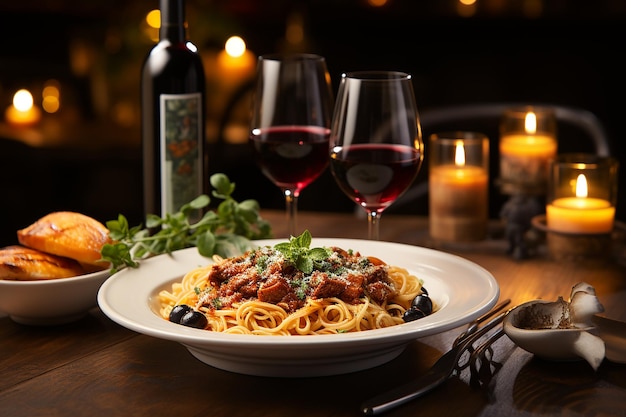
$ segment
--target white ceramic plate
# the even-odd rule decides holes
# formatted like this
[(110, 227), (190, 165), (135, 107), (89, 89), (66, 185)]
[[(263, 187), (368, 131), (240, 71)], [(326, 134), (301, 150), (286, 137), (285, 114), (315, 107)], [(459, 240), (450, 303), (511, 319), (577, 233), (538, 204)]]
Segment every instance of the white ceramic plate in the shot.
[[(382, 329), (332, 335), (298, 336), (267, 336), (226, 334), (191, 328), (169, 322), (158, 315), (158, 292), (181, 279), (185, 272), (212, 261), (199, 255), (195, 247), (175, 252), (171, 255), (162, 255), (143, 261), (138, 269), (125, 269), (113, 275), (102, 286), (98, 295), (98, 302), (103, 312), (114, 321), (136, 332), (181, 343), (199, 360), (214, 367), (233, 372), (252, 375), (282, 377), (299, 377), (322, 376), (352, 372), (378, 366), (395, 358), (415, 339), (449, 330), (467, 323), (491, 309), (499, 297), (499, 287), (493, 276), (483, 268), (463, 258), (433, 250), (402, 244), (361, 240), (314, 238), (311, 247), (334, 246), (358, 251), (363, 255), (375, 256), (390, 264), (400, 266), (422, 279), (436, 307), (434, 314), (415, 321)], [(258, 245), (274, 245), (285, 239), (259, 240)]]

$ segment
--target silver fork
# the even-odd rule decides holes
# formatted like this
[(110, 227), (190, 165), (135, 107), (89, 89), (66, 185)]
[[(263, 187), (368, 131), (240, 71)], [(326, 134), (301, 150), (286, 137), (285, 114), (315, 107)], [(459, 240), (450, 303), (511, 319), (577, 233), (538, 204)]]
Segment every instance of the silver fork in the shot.
[(509, 299), (505, 299), (498, 304), (491, 310), (483, 315), (479, 317), (470, 323), (465, 331), (460, 334), (454, 341), (453, 345), (457, 345), (461, 340), (470, 334), (477, 330), (478, 326), (485, 321), (501, 310), (509, 304), (511, 300)]
[(493, 355), (492, 344), (504, 335), (504, 330), (501, 326), (499, 329), (490, 335), (488, 339), (481, 344), (472, 352), (468, 363), (470, 367), (470, 387), (478, 388), (488, 385), (495, 374), (502, 366), (502, 364), (495, 361)]
[[(457, 338), (457, 340), (451, 349), (438, 359), (431, 369), (424, 374), (414, 380), (368, 400), (361, 404), (361, 412), (365, 415), (377, 415), (389, 411), (426, 393), (438, 386), (448, 379), (455, 370), (462, 355), (472, 344), (483, 336), (489, 331), (501, 323), (507, 312), (498, 315), (482, 327), (473, 326), (469, 331), (465, 331), (463, 337)], [(485, 315), (487, 318), (504, 307), (509, 302), (505, 299), (504, 305), (498, 305), (498, 309)], [(476, 320), (484, 321), (482, 317)]]
[[(510, 303), (511, 299), (505, 299), (498, 304), (491, 310), (473, 321), (468, 325), (467, 329), (458, 336), (453, 343), (453, 346), (455, 346), (461, 342), (464, 338), (472, 334), (478, 329), (479, 325), (500, 311)], [(455, 371), (460, 372), (467, 368), (471, 362), (468, 354), (468, 360), (466, 361), (459, 360), (456, 366)], [(470, 355), (473, 355), (475, 350), (471, 344), (467, 349)]]

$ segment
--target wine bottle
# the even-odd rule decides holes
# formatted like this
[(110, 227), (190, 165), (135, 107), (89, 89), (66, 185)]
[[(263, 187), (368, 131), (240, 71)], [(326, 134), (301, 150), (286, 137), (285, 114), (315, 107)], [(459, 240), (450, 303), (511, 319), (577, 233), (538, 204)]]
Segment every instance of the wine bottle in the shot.
[(179, 211), (182, 206), (208, 190), (208, 178), (205, 133), (205, 77), (202, 62), (196, 48), (187, 38), (187, 26), (184, 0), (160, 0), (161, 23), (158, 42), (150, 51), (143, 65), (141, 81), (142, 131), (144, 214), (155, 214), (161, 216)]

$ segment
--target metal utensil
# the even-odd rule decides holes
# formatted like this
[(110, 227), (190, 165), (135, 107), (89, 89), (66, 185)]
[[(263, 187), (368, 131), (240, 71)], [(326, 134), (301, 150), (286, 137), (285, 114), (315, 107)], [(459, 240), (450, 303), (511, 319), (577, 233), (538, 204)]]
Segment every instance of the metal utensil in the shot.
[(510, 304), (511, 299), (505, 299), (498, 304), (492, 309), (488, 312), (479, 317), (470, 323), (465, 331), (460, 334), (454, 341), (453, 345), (457, 345), (462, 339), (476, 331), (478, 328), (478, 326), (488, 319), (501, 310), (509, 304)]
[[(453, 347), (457, 345), (465, 338), (473, 333), (478, 329), (479, 325), (487, 320), (500, 311), (510, 303), (511, 299), (505, 299), (498, 304), (491, 310), (476, 319), (470, 323), (465, 331), (458, 335), (453, 343)], [(460, 359), (455, 368), (455, 372), (459, 373), (470, 366), (471, 362), (469, 356), (466, 361)], [(475, 349), (470, 345), (467, 349), (469, 353), (473, 355)]]
[(426, 393), (446, 381), (454, 371), (464, 351), (471, 347), (473, 343), (479, 339), (496, 326), (502, 322), (506, 312), (500, 314), (481, 327), (464, 336), (447, 352), (438, 360), (428, 372), (414, 380), (375, 397), (362, 403), (361, 410), (364, 415), (377, 415), (389, 411)]
[(483, 342), (471, 353), (468, 364), (469, 364), (471, 372), (470, 381), (470, 386), (477, 388), (483, 387), (489, 383), (495, 374), (503, 365), (493, 360), (493, 355), (492, 344), (505, 334), (503, 329), (501, 326), (498, 330), (491, 334), (487, 340)]

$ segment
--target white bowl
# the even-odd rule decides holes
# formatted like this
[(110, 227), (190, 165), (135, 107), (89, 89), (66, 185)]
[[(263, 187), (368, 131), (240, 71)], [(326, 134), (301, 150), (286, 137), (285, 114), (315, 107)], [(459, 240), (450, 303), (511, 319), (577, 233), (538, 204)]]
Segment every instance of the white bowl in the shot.
[[(320, 238), (312, 240), (312, 246), (336, 246), (357, 251), (364, 255), (376, 256), (389, 264), (404, 267), (411, 273), (424, 280), (424, 285), (436, 306), (434, 313), (421, 319), (387, 328), (339, 334), (296, 336), (268, 336), (227, 334), (191, 328), (167, 321), (158, 315), (158, 293), (180, 279), (188, 271), (212, 261), (199, 255), (196, 248), (186, 249), (142, 261), (138, 269), (127, 268), (113, 275), (100, 289), (98, 299), (101, 310), (115, 322), (137, 332), (183, 344), (197, 359), (209, 365), (232, 372), (260, 376), (283, 377), (308, 377), (341, 374), (375, 367), (393, 359), (403, 352), (407, 345), (418, 338), (446, 331), (467, 323), (491, 309), (499, 297), (499, 287), (494, 277), (482, 267), (460, 257), (428, 249), (396, 243), (360, 240)], [(272, 246), (285, 240), (264, 240), (256, 244)]]
[(503, 323), (503, 328), (508, 337), (521, 348), (539, 357), (550, 360), (564, 361), (585, 359), (596, 370), (605, 355), (605, 348), (603, 340), (589, 332), (595, 329), (593, 326), (582, 328), (528, 328), (525, 322), (526, 312), (529, 308), (540, 308), (541, 314), (548, 315), (551, 309), (556, 317), (561, 314), (560, 307), (550, 308), (557, 303), (543, 300), (534, 300), (522, 304), (510, 311), (505, 317)]
[(15, 322), (27, 325), (58, 325), (78, 320), (87, 314), (89, 310), (97, 305), (97, 294), (101, 285), (110, 275), (110, 268), (100, 271), (73, 277), (47, 280), (25, 281), (0, 280), (0, 315), (7, 315)]

